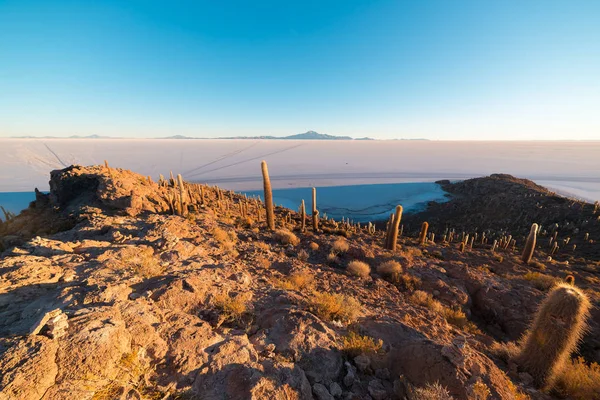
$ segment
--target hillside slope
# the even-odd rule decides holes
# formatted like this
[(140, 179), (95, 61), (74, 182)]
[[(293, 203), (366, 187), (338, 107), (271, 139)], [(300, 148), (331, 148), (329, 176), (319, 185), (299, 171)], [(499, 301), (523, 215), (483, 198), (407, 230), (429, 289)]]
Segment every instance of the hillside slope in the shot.
[[(155, 182), (132, 172), (115, 168), (75, 166), (52, 172), (49, 197), (41, 194), (29, 210), (0, 227), (4, 251), (0, 257), (0, 399), (328, 399), (402, 399), (433, 398), (438, 383), (455, 399), (493, 398), (498, 399), (551, 398), (559, 393), (545, 393), (534, 386), (531, 375), (499, 357), (497, 342), (518, 340), (550, 286), (571, 274), (597, 307), (600, 300), (599, 264), (571, 258), (567, 262), (550, 260), (544, 248), (535, 252), (536, 264), (526, 266), (519, 261), (519, 249), (510, 247), (492, 252), (489, 244), (476, 242), (461, 253), (457, 241), (445, 242), (432, 238), (420, 246), (414, 238), (401, 236), (397, 252), (383, 249), (384, 232), (322, 220), (319, 232), (313, 232), (308, 219), (302, 232), (299, 214), (283, 208), (276, 208), (276, 232), (266, 230), (263, 203), (212, 187), (185, 184), (183, 213), (178, 199), (179, 187), (168, 181)], [(600, 361), (600, 321), (596, 306), (579, 352), (588, 361)], [(559, 384), (557, 390), (577, 398), (599, 394), (591, 384), (576, 392)]]

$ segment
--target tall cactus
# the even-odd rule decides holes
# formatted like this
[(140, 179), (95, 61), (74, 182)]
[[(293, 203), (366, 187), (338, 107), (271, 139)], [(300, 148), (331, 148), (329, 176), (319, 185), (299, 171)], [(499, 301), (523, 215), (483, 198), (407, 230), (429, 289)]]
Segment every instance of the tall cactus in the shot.
[(395, 251), (397, 247), (397, 242), (400, 222), (402, 216), (403, 208), (401, 205), (397, 205), (395, 211), (394, 218), (389, 230), (388, 231), (387, 244), (387, 248), (392, 251)]
[(306, 213), (305, 207), (305, 203), (304, 199), (302, 199), (300, 208), (301, 226), (301, 232), (303, 232), (305, 231)]
[(187, 207), (185, 203), (184, 192), (184, 185), (182, 177), (179, 173), (177, 176), (177, 180), (179, 191), (179, 203), (180, 201), (179, 208), (179, 212), (181, 216), (185, 216), (187, 211), (186, 209)]
[(421, 245), (425, 244), (427, 235), (428, 227), (429, 226), (428, 222), (423, 222), (419, 238), (419, 244)]
[(590, 303), (586, 295), (581, 290), (565, 282), (554, 287), (543, 301), (529, 329), (522, 340), (520, 350), (515, 359), (518, 364), (532, 375), (537, 385), (541, 387), (550, 388), (556, 378), (563, 368), (582, 337), (586, 327), (586, 320), (589, 315)]
[(316, 196), (316, 188), (312, 187), (312, 219), (313, 229), (316, 233), (318, 231), (319, 219), (319, 213), (317, 209)]
[(266, 161), (262, 160), (261, 165), (263, 179), (264, 193), (267, 225), (268, 229), (273, 230), (275, 229), (274, 208), (273, 201), (271, 184)]
[(522, 254), (522, 261), (526, 264), (530, 263), (533, 255), (536, 243), (536, 238), (538, 226), (535, 222), (531, 227), (529, 235), (527, 239), (525, 247)]

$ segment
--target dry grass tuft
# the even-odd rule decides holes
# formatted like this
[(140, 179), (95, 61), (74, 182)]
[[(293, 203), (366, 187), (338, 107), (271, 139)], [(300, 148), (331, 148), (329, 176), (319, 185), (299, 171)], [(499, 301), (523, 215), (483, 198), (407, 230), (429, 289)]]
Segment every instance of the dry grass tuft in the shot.
[(337, 254), (346, 253), (349, 249), (349, 245), (346, 240), (342, 238), (339, 238), (333, 242), (332, 246), (331, 251)]
[(428, 383), (425, 387), (417, 388), (413, 387), (409, 389), (408, 396), (408, 400), (453, 400), (453, 398), (444, 387), (437, 382), (431, 384)]
[(148, 278), (159, 275), (163, 270), (157, 258), (155, 258), (153, 249), (149, 247), (135, 247), (126, 247), (119, 252), (119, 256), (122, 262), (135, 273), (143, 277)]
[(445, 306), (440, 302), (433, 298), (431, 294), (417, 289), (411, 296), (410, 299), (413, 303), (424, 306), (443, 317), (450, 324), (471, 333), (479, 333), (479, 329), (470, 321), (468, 319), (462, 310), (456, 310)]
[(402, 273), (402, 267), (399, 262), (392, 260), (384, 262), (377, 267), (377, 273), (386, 278), (392, 278)]
[(267, 243), (263, 242), (255, 242), (254, 247), (259, 250), (266, 251), (264, 252), (271, 250), (271, 246)]
[(342, 338), (342, 351), (352, 358), (362, 354), (376, 354), (380, 352), (384, 342), (380, 339), (376, 340), (371, 337), (358, 334), (358, 333), (352, 331)]
[(239, 322), (243, 321), (244, 317), (247, 313), (249, 298), (249, 294), (241, 294), (233, 297), (228, 294), (222, 293), (223, 294), (216, 295), (213, 300), (213, 304), (220, 312), (220, 321), (219, 325), (224, 322)]
[(421, 286), (422, 282), (420, 278), (412, 275), (408, 273), (404, 273), (394, 277), (394, 282), (400, 290), (412, 291), (417, 290)]
[(531, 282), (533, 286), (540, 290), (545, 291), (551, 288), (556, 285), (560, 281), (554, 277), (549, 275), (545, 275), (538, 272), (528, 272), (522, 277)]
[(338, 262), (338, 258), (336, 254), (332, 252), (330, 252), (327, 257), (327, 262), (330, 263), (336, 263)]
[(279, 280), (276, 284), (276, 286), (286, 290), (294, 290), (299, 291), (312, 288), (314, 282), (314, 278), (311, 274), (296, 272), (283, 279)]
[(212, 234), (214, 238), (220, 244), (220, 248), (225, 251), (229, 252), (235, 256), (238, 254), (236, 249), (235, 244), (237, 240), (237, 234), (233, 231), (228, 232), (218, 227), (213, 229)]
[(318, 244), (314, 242), (310, 242), (309, 245), (310, 250), (315, 251), (319, 250), (319, 246)]
[(293, 233), (286, 229), (278, 229), (280, 230), (276, 230), (274, 234), (274, 238), (280, 243), (285, 245), (290, 244), (294, 246), (299, 245), (300, 241), (297, 236)]
[(431, 294), (421, 290), (417, 290), (410, 296), (410, 300), (415, 304), (423, 306), (437, 313), (441, 314), (444, 308), (442, 304), (437, 300), (434, 299)]
[(309, 255), (307, 251), (303, 249), (302, 249), (298, 252), (297, 256), (299, 260), (303, 261), (307, 261), (309, 257)]
[(360, 313), (361, 305), (357, 300), (349, 296), (336, 293), (314, 292), (309, 305), (310, 310), (323, 319), (331, 321), (337, 320), (348, 323), (354, 322)]
[(490, 348), (490, 352), (499, 358), (508, 363), (512, 359), (519, 353), (519, 349), (518, 345), (514, 342), (508, 342), (504, 343), (494, 342)]
[(555, 383), (554, 390), (564, 397), (577, 400), (592, 399), (600, 398), (600, 365), (596, 363), (588, 365), (581, 356), (568, 362)]
[(355, 260), (349, 263), (346, 269), (349, 274), (355, 276), (365, 279), (369, 277), (370, 273), (370, 266), (364, 262)]
[(475, 400), (486, 400), (492, 395), (487, 385), (479, 379), (474, 383), (474, 384), (470, 386), (469, 390), (470, 394), (470, 399)]

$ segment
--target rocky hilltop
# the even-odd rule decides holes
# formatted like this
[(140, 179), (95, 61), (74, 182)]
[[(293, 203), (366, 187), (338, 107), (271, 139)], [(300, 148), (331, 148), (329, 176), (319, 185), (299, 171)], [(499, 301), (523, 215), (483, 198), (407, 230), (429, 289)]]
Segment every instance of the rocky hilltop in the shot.
[[(385, 231), (322, 219), (315, 231), (309, 218), (283, 208), (275, 208), (275, 230), (267, 229), (264, 203), (220, 189), (161, 177), (158, 182), (129, 171), (101, 166), (73, 167), (51, 172), (50, 195), (39, 194), (28, 210), (0, 226), (0, 399), (435, 399), (549, 399), (567, 396), (580, 399), (600, 398), (600, 346), (600, 264), (576, 253), (551, 252), (547, 245), (537, 246), (530, 264), (521, 260), (523, 230), (538, 221), (550, 238), (552, 218), (536, 219), (559, 210), (575, 209), (590, 225), (597, 215), (592, 205), (573, 205), (566, 199), (555, 209), (546, 208), (552, 196), (533, 184), (492, 176), (483, 187), (477, 180), (445, 185), (455, 200), (428, 208), (431, 230), (419, 238), (402, 234), (392, 251)], [(592, 308), (587, 327), (574, 354), (567, 353), (550, 381), (517, 356), (524, 345), (519, 342), (543, 299), (556, 293), (558, 289), (589, 298)], [(543, 204), (540, 213), (524, 212), (512, 223), (516, 211), (503, 206), (512, 196), (504, 185), (520, 187), (518, 200)], [(548, 315), (557, 329), (533, 332), (542, 341), (567, 331), (572, 319), (553, 312)], [(469, 192), (486, 196), (499, 184), (495, 205), (474, 204)], [(495, 224), (497, 231), (484, 231), (486, 223)]]

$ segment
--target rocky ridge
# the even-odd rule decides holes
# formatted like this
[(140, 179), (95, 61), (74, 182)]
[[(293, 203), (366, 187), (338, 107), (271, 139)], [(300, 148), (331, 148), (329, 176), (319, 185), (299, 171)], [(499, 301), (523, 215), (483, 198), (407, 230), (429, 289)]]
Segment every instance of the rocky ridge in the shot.
[[(544, 249), (536, 251), (536, 266), (526, 266), (518, 261), (518, 249), (509, 248), (491, 252), (488, 245), (478, 243), (462, 253), (455, 244), (431, 241), (420, 247), (413, 237), (401, 237), (399, 251), (383, 250), (383, 232), (368, 233), (365, 229), (322, 220), (321, 232), (300, 231), (299, 215), (283, 208), (276, 208), (278, 232), (265, 230), (262, 204), (216, 188), (203, 187), (201, 200), (192, 191), (185, 216), (173, 215), (172, 186), (116, 168), (75, 166), (51, 173), (51, 195), (40, 195), (29, 210), (1, 227), (4, 250), (0, 257), (0, 399), (328, 399), (416, 399), (425, 389), (432, 393), (437, 382), (455, 399), (490, 398), (498, 399), (547, 398), (557, 395), (535, 389), (530, 376), (496, 355), (493, 343), (519, 339), (549, 286), (526, 276), (533, 271), (550, 279), (561, 280), (570, 273), (598, 306), (600, 281), (599, 264), (575, 259), (550, 261)], [(579, 352), (589, 361), (600, 361), (600, 319), (596, 307)], [(369, 264), (372, 271), (364, 278), (353, 276), (346, 266), (355, 259)], [(376, 271), (377, 266), (390, 260), (399, 263), (402, 269), (394, 279)], [(441, 305), (433, 307), (422, 298), (425, 293)]]

